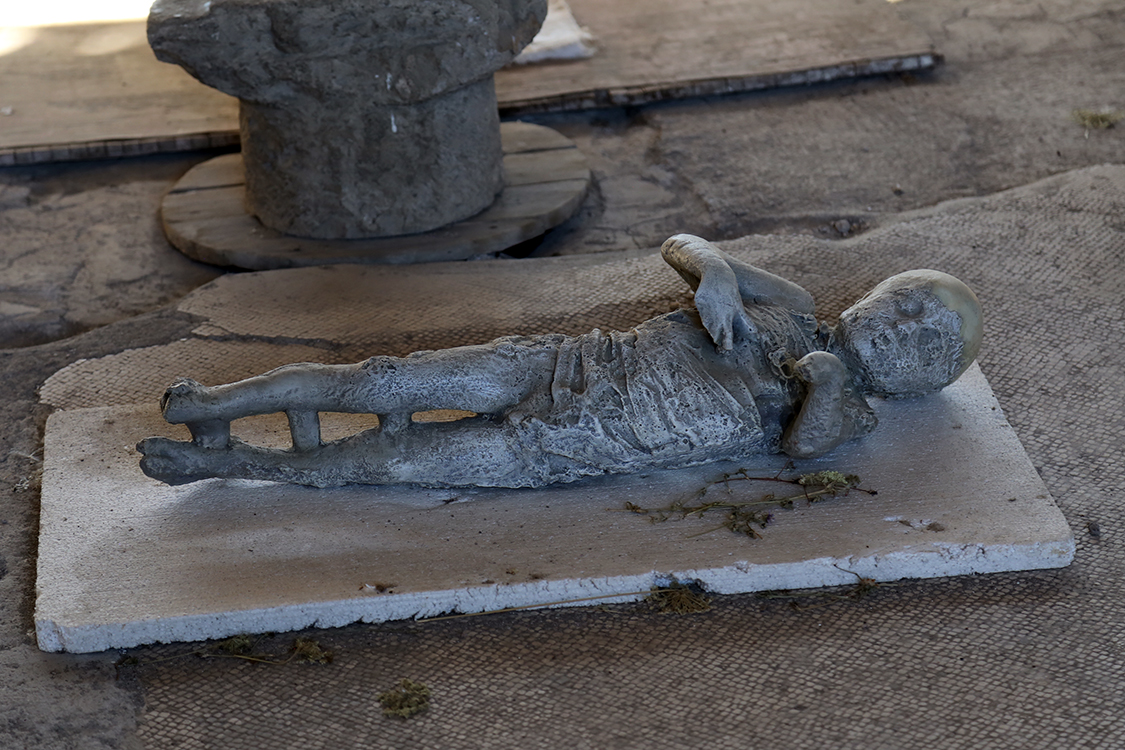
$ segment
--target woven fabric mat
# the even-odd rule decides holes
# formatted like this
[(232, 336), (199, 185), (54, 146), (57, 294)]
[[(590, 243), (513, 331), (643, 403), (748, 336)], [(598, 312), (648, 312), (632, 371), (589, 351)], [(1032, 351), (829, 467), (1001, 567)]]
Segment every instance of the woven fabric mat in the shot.
[[(813, 592), (794, 599), (728, 596), (697, 615), (664, 614), (644, 605), (524, 612), (432, 622), (355, 626), (309, 634), (336, 655), (333, 663), (271, 665), (217, 656), (206, 643), (133, 649), (123, 675), (140, 680), (146, 700), (141, 736), (149, 747), (232, 748), (440, 747), (445, 748), (853, 748), (1106, 747), (1125, 733), (1125, 651), (1120, 487), (1125, 483), (1125, 346), (1125, 167), (1103, 166), (1073, 172), (991, 197), (958, 201), (883, 222), (882, 226), (848, 240), (755, 236), (724, 244), (726, 249), (809, 287), (828, 319), (885, 275), (916, 266), (953, 272), (977, 290), (986, 311), (986, 342), (979, 361), (1001, 404), (1078, 538), (1078, 559), (1067, 569), (880, 586), (861, 598), (855, 589)], [(479, 341), (504, 333), (622, 326), (668, 308), (681, 294), (679, 282), (652, 258), (637, 254), (378, 270), (378, 295), (350, 270), (314, 269), (225, 277), (188, 298), (181, 307), (210, 319), (193, 338), (166, 348), (165, 373), (225, 378), (280, 359), (262, 354), (275, 344), (282, 355), (322, 351), (325, 362)], [(43, 387), (45, 401), (70, 408), (161, 387), (134, 379), (134, 358), (160, 359), (162, 350), (139, 350), (65, 369)], [(383, 716), (375, 696), (406, 677), (433, 690), (429, 711), (407, 721)], [(398, 299), (392, 290), (414, 274), (425, 274), (430, 290), (423, 299)], [(284, 659), (293, 635), (265, 638), (255, 647)], [(83, 384), (112, 371), (121, 388), (99, 395)], [(333, 273), (338, 294), (329, 299), (314, 294)], [(240, 356), (232, 342), (254, 343)]]

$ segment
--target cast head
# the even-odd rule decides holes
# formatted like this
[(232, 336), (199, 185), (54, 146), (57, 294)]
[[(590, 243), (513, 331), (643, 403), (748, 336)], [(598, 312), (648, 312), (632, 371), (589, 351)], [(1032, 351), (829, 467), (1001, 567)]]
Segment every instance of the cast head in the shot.
[(841, 315), (835, 331), (836, 348), (856, 374), (865, 392), (882, 397), (913, 397), (939, 390), (957, 379), (971, 364), (979, 351), (983, 330), (980, 304), (973, 292), (955, 277), (934, 270), (913, 270), (896, 275), (881, 283)]

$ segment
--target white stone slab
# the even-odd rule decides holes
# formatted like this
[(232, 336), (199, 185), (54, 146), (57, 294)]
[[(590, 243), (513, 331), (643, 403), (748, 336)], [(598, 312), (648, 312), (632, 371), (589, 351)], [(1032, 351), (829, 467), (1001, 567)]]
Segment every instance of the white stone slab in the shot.
[[(42, 650), (86, 652), (150, 643), (223, 637), (244, 632), (280, 631), (505, 608), (592, 597), (625, 602), (670, 579), (694, 580), (716, 594), (854, 583), (853, 572), (879, 581), (1066, 566), (1074, 557), (1072, 534), (976, 367), (942, 394), (915, 401), (876, 403), (881, 423), (875, 434), (817, 461), (801, 462), (798, 472), (831, 468), (857, 474), (878, 496), (859, 493), (778, 512), (760, 540), (721, 530), (693, 536), (720, 523), (718, 518), (651, 523), (622, 509), (627, 500), (649, 508), (691, 495), (731, 466), (605, 478), (542, 490), (439, 491), (405, 487), (350, 487), (328, 491), (258, 482), (212, 480), (173, 489), (140, 473), (133, 444), (147, 435), (187, 436), (162, 422), (155, 407), (121, 406), (56, 412), (47, 423), (35, 625)], [(284, 432), (284, 421), (236, 422), (236, 433), (259, 443)], [(738, 482), (731, 491), (748, 499), (789, 487)], [(773, 474), (785, 461), (774, 457), (762, 460), (754, 473)]]

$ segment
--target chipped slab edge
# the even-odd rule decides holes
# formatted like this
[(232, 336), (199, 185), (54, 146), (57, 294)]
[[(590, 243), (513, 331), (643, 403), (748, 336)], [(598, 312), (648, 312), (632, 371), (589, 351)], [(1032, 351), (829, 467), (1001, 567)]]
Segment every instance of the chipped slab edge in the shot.
[(892, 553), (865, 557), (822, 558), (795, 563), (745, 564), (697, 570), (655, 571), (649, 574), (596, 579), (576, 579), (497, 585), (421, 593), (408, 593), (223, 613), (164, 618), (138, 622), (69, 626), (55, 620), (35, 618), (39, 649), (51, 652), (87, 653), (157, 642), (194, 641), (226, 637), (247, 632), (289, 632), (312, 627), (328, 629), (360, 622), (369, 623), (436, 617), (447, 613), (476, 614), (515, 608), (530, 609), (635, 602), (647, 596), (651, 588), (670, 584), (672, 580), (697, 583), (711, 594), (735, 594), (782, 589), (804, 589), (855, 583), (857, 575), (879, 582), (1066, 567), (1074, 558), (1075, 544), (1073, 538), (1054, 542), (1010, 545), (945, 545), (935, 542), (931, 550)]

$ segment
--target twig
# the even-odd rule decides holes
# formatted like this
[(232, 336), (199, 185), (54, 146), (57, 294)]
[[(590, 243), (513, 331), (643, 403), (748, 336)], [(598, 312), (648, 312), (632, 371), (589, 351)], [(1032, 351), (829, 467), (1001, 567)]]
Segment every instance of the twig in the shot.
[(771, 481), (797, 485), (804, 488), (802, 494), (779, 498), (770, 493), (755, 501), (736, 502), (723, 500), (703, 502), (693, 505), (683, 501), (676, 501), (667, 506), (651, 509), (627, 501), (625, 510), (641, 515), (646, 515), (652, 523), (665, 522), (677, 514), (681, 520), (691, 516), (701, 518), (710, 510), (724, 510), (727, 514), (723, 523), (713, 528), (688, 536), (693, 538), (724, 528), (755, 538), (762, 538), (757, 529), (764, 529), (772, 519), (772, 514), (755, 509), (770, 507), (790, 509), (797, 500), (803, 499), (809, 503), (840, 494), (846, 495), (853, 490), (875, 495), (877, 491), (858, 487), (860, 477), (830, 470), (802, 475), (794, 479), (781, 479), (780, 474), (773, 477), (754, 477), (742, 469), (704, 485), (691, 499), (701, 501), (711, 487), (722, 483), (730, 494), (729, 481)]

